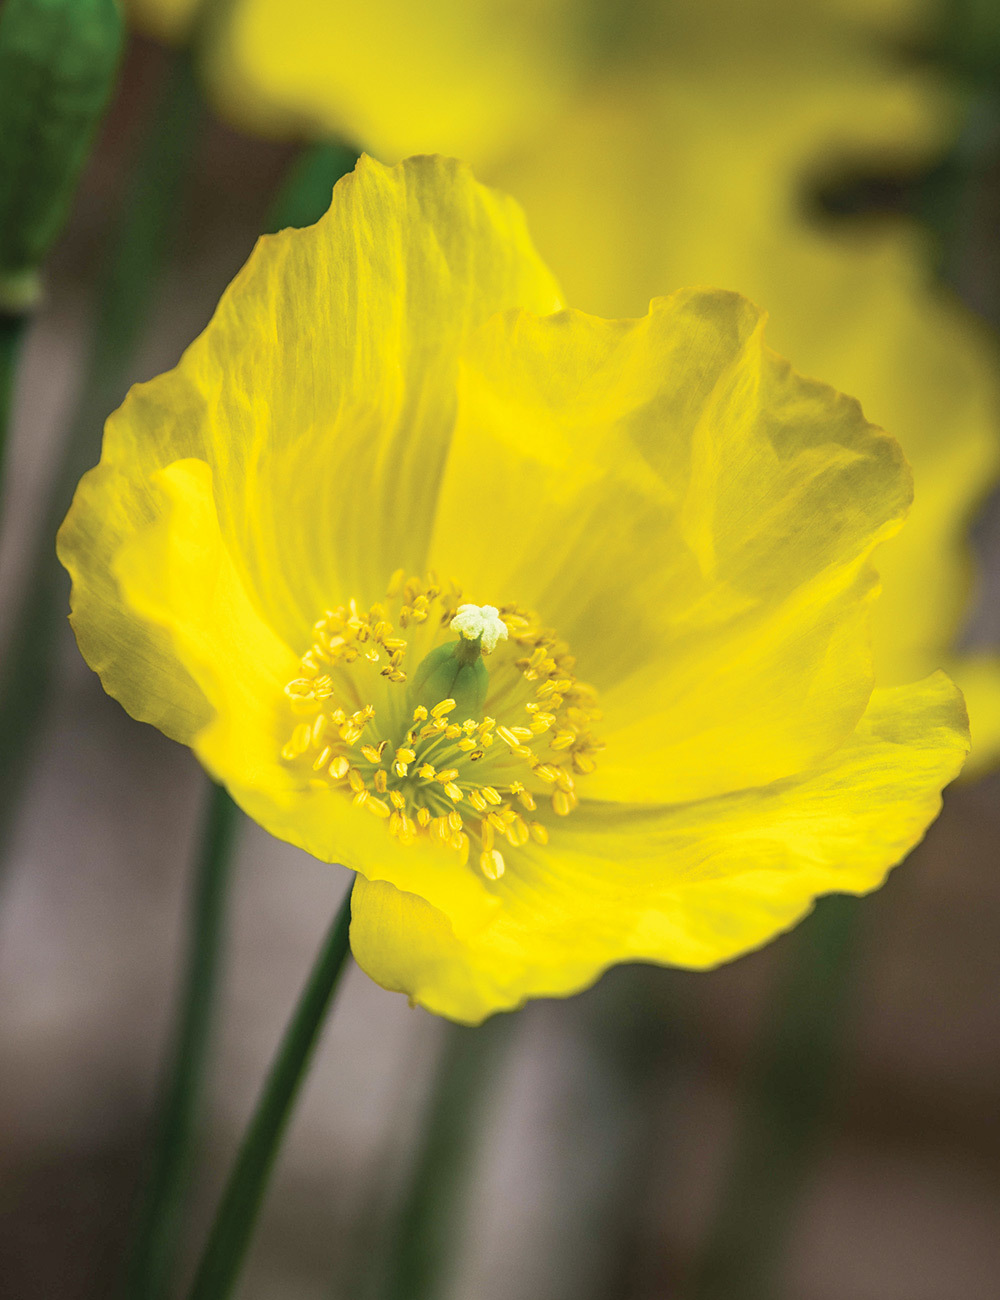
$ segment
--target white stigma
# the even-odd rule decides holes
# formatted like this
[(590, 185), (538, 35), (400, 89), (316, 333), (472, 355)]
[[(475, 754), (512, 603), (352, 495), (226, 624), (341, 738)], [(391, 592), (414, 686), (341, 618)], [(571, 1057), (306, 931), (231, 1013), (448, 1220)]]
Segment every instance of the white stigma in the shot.
[(450, 624), (450, 628), (460, 634), (464, 639), (473, 640), (481, 638), (483, 648), (486, 653), (492, 653), (498, 642), (507, 638), (508, 632), (506, 625), (499, 616), (497, 608), (491, 605), (479, 606), (471, 604), (464, 604), (459, 607)]

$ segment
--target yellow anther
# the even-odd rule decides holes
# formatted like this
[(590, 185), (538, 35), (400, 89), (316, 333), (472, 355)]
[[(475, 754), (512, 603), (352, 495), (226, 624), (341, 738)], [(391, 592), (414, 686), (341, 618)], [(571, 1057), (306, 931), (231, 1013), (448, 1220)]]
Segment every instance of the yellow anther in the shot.
[(527, 843), (530, 836), (529, 828), (520, 816), (515, 815), (506, 828), (506, 837), (513, 847), (520, 847)]
[(497, 880), (504, 874), (505, 866), (502, 854), (498, 850), (494, 849), (490, 851), (483, 851), (480, 855), (479, 862), (481, 870), (486, 877), (492, 880)]
[[(594, 770), (600, 745), (590, 730), (599, 713), (595, 691), (576, 680), (574, 660), (567, 647), (534, 616), (513, 607), (464, 606), (458, 584), (440, 586), (433, 574), (418, 580), (397, 570), (388, 583), (386, 598), (366, 607), (353, 600), (322, 612), (295, 677), (285, 686), (289, 723), (281, 757), (299, 768), (304, 789), (347, 788), (355, 803), (386, 822), (402, 844), (423, 836), (468, 855), (468, 841), (461, 811), (466, 797), (475, 820), (477, 848), (490, 856), (487, 875), (497, 879), (496, 842), (502, 834), (514, 849), (547, 840), (545, 826), (522, 817), (535, 811), (538, 795), (525, 787), (529, 772), (538, 776), (534, 788), (545, 787), (556, 814), (564, 816), (577, 805), (574, 780)], [(402, 630), (409, 622), (427, 625), (420, 652), (443, 643), (459, 608), (496, 618), (514, 654), (496, 655), (494, 708), (504, 712), (478, 721), (450, 699), (414, 708), (408, 728), (400, 727), (396, 685), (406, 680), (402, 662), (411, 649)], [(435, 801), (442, 790), (449, 810), (438, 815), (419, 802), (422, 791)], [(362, 734), (377, 712), (385, 718), (378, 743)], [(505, 742), (499, 750), (490, 748), (498, 737)], [(375, 691), (364, 704), (366, 684)], [(434, 759), (449, 766), (436, 772)]]

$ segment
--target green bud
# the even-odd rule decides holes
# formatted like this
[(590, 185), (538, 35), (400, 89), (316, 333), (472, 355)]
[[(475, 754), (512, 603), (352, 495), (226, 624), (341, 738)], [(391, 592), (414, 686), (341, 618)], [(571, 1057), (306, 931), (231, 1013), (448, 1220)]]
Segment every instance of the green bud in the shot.
[(453, 721), (462, 722), (468, 719), (482, 721), (489, 681), (489, 674), (483, 659), (481, 640), (460, 639), (435, 648), (421, 661), (412, 679), (411, 690), (412, 707), (424, 706), (429, 712), (440, 702), (448, 698), (456, 700), (456, 706), (449, 716)]
[(63, 225), (96, 129), (112, 90), (123, 38), (123, 22), (118, 0), (7, 0), (0, 9), (0, 310), (25, 311), (38, 297), (38, 268)]

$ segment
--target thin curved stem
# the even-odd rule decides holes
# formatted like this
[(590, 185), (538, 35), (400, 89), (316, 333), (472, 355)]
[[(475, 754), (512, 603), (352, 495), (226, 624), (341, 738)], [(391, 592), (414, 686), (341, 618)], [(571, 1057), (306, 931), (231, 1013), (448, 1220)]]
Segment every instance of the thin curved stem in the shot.
[(731, 1168), (690, 1294), (691, 1300), (769, 1300), (775, 1293), (775, 1274), (794, 1223), (795, 1209), (823, 1134), (836, 1079), (835, 1066), (844, 1031), (844, 1006), (851, 987), (858, 936), (857, 913), (859, 899), (836, 895), (820, 900), (814, 915), (789, 938), (789, 959), (757, 1046), (757, 1055), (740, 1109), (740, 1127), (736, 1137)]
[(499, 1015), (476, 1028), (448, 1025), (419, 1147), (400, 1205), (387, 1256), (383, 1300), (430, 1300), (445, 1293), (456, 1239), (455, 1231), (471, 1166), (481, 1113), (512, 1028), (511, 1016)]
[(327, 933), (281, 1043), (230, 1174), (189, 1294), (191, 1300), (227, 1300), (236, 1285), (280, 1146), (341, 977), (349, 949), (350, 899), (352, 890), (348, 891)]
[(27, 320), (26, 316), (0, 313), (0, 503), (3, 498), (4, 477), (7, 454), (17, 367)]
[(111, 241), (108, 263), (101, 283), (92, 350), (78, 404), (57, 471), (42, 512), (22, 598), (10, 622), (13, 632), (2, 650), (3, 671), (0, 675), (0, 860), (28, 768), (27, 755), (45, 703), (54, 657), (55, 634), (63, 618), (68, 580), (56, 557), (54, 539), (80, 477), (98, 458), (104, 419), (123, 397), (130, 381), (137, 346), (160, 272), (169, 253), (180, 207), (179, 202), (202, 116), (189, 59), (177, 54), (153, 114), (120, 225)]
[(191, 902), (188, 948), (176, 1030), (142, 1210), (124, 1293), (127, 1300), (157, 1300), (170, 1294), (183, 1220), (183, 1205), (189, 1182), (198, 1115), (206, 1076), (211, 1033), (223, 959), (226, 906), (240, 814), (226, 791), (217, 785), (210, 792), (199, 856), (196, 864)]

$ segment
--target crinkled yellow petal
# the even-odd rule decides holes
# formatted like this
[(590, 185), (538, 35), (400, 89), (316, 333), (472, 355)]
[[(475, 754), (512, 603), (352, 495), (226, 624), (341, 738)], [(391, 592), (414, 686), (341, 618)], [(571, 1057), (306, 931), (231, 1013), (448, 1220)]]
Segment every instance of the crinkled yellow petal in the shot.
[(856, 403), (800, 376), (762, 345), (763, 315), (746, 300), (720, 291), (685, 291), (654, 303), (647, 318), (608, 322), (568, 311), (551, 317), (508, 316), (491, 321), (470, 344), (431, 551), (434, 568), (457, 576), (474, 600), (527, 604), (569, 641), (581, 677), (599, 687), (606, 750), (587, 784), (587, 797), (654, 802), (688, 800), (768, 782), (810, 766), (854, 729), (872, 686), (868, 621), (874, 574), (867, 562), (873, 546), (897, 527), (908, 503), (909, 480), (896, 443), (865, 422)]
[(966, 664), (951, 648), (969, 601), (968, 523), (1000, 463), (1000, 397), (995, 343), (948, 294), (929, 285), (927, 246), (912, 227), (888, 220), (855, 228), (809, 221), (802, 194), (813, 177), (851, 167), (901, 166), (933, 149), (949, 116), (940, 112), (939, 89), (922, 74), (891, 75), (873, 59), (852, 63), (840, 54), (821, 77), (813, 60), (776, 67), (768, 78), (735, 73), (717, 53), (693, 74), (609, 82), (493, 176), (526, 205), (536, 237), (574, 302), (605, 315), (640, 312), (649, 295), (685, 283), (732, 284), (768, 309), (772, 323), (768, 340), (802, 370), (860, 398), (866, 415), (899, 439), (914, 472), (915, 504), (905, 530), (875, 557), (885, 588), (875, 611), (876, 680), (885, 685), (910, 681), (945, 665), (969, 691), (976, 767), (996, 759), (1000, 726), (993, 693), (974, 688), (982, 666)]
[(333, 4), (326, 0), (238, 0), (224, 16), (218, 38), (208, 53), (208, 76), (221, 113), (245, 127), (266, 134), (343, 134), (390, 162), (410, 153), (437, 151), (481, 159), (537, 125), (554, 104), (579, 61), (571, 46), (574, 6), (566, 0), (444, 0), (418, 4), (403, 0), (368, 0), (361, 4)]
[(84, 479), (60, 538), (60, 555), (74, 577), (74, 623), (85, 657), (103, 674), (114, 645), (91, 646), (111, 626), (121, 655), (146, 662), (145, 696), (122, 701), (137, 716), (157, 722), (154, 700), (171, 700), (186, 717), (185, 727), (165, 726), (178, 737), (206, 714), (185, 673), (147, 642), (158, 639), (122, 607), (111, 574), (113, 555), (134, 528), (155, 514), (148, 484), (153, 473), (177, 459), (194, 456), (211, 465), (221, 532), (250, 599), (264, 619), (299, 655), (309, 646), (313, 622), (332, 601), (375, 598), (397, 567), (422, 570), (436, 499), (437, 479), (454, 418), (457, 359), (462, 337), (498, 310), (518, 305), (544, 313), (561, 305), (555, 283), (533, 250), (520, 210), (510, 200), (476, 183), (468, 169), (450, 160), (424, 157), (389, 170), (366, 158), (337, 186), (330, 212), (311, 229), (263, 238), (221, 301), (212, 321), (172, 371), (134, 389), (107, 424), (101, 466)]
[(565, 996), (589, 985), (608, 965), (630, 959), (706, 969), (757, 947), (802, 918), (818, 895), (830, 892), (865, 893), (881, 885), (887, 870), (917, 843), (940, 807), (940, 789), (957, 774), (969, 744), (961, 696), (941, 673), (919, 684), (876, 692), (861, 725), (843, 748), (810, 774), (761, 789), (674, 808), (625, 809), (590, 803), (565, 824), (545, 851), (530, 854), (500, 881), (501, 905), (493, 919), (472, 937), (458, 938), (445, 912), (390, 887), (357, 881), (350, 940), (358, 962), (379, 984), (403, 992), (430, 1010), (470, 1024), (536, 996)]
[[(336, 861), (404, 890), (418, 890), (434, 902), (451, 908), (455, 925), (481, 925), (497, 904), (473, 871), (443, 870), (440, 852), (428, 844), (404, 846), (386, 834), (384, 823), (363, 812), (325, 783), (305, 790), (278, 758), (290, 726), (284, 684), (297, 673), (298, 658), (257, 615), (224, 544), (215, 510), (211, 470), (205, 462), (189, 459), (173, 463), (153, 476), (152, 488), (161, 505), (155, 521), (136, 530), (116, 553), (114, 568), (123, 600), (146, 624), (163, 630), (174, 656), (202, 692), (213, 712), (212, 719), (188, 741), (214, 778), (225, 783), (245, 811), (274, 834), (327, 861)], [(111, 693), (128, 694), (125, 674), (143, 675), (148, 669), (143, 663), (117, 663), (104, 682)]]
[[(191, 458), (174, 462), (150, 476), (150, 489), (158, 508), (152, 521), (134, 528), (114, 554), (111, 567), (123, 602), (143, 624), (162, 630), (177, 661), (199, 687), (214, 717), (207, 727), (185, 738), (197, 747), (205, 731), (244, 755), (246, 776), (264, 774), (273, 763), (279, 743), (275, 712), (286, 682), (297, 670), (297, 658), (262, 619), (250, 600), (223, 541), (217, 521), (211, 469), (206, 462)], [(127, 697), (143, 688), (125, 679), (150, 676), (147, 664), (111, 655), (104, 683), (110, 694)], [(168, 731), (179, 732), (184, 722), (180, 719)]]

